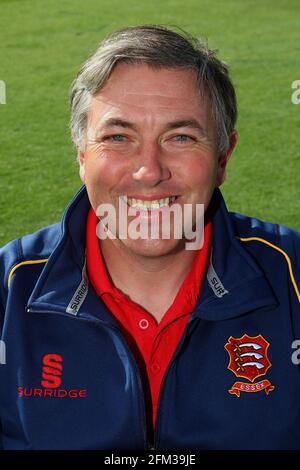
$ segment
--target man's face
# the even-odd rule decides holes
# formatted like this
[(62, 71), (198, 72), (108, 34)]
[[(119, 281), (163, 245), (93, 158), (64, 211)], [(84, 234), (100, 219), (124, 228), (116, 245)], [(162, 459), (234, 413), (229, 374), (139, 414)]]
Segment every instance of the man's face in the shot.
[[(96, 212), (99, 204), (110, 203), (116, 208), (118, 226), (118, 209), (120, 196), (127, 196), (129, 205), (149, 201), (165, 199), (164, 203), (174, 203), (182, 205), (189, 204), (203, 204), (207, 208), (215, 187), (223, 183), (226, 164), (235, 142), (235, 135), (232, 136), (231, 149), (226, 155), (220, 156), (217, 150), (216, 128), (211, 116), (210, 104), (207, 97), (201, 97), (197, 89), (196, 76), (195, 71), (166, 68), (155, 69), (143, 64), (133, 65), (118, 64), (102, 90), (93, 96), (88, 118), (86, 150), (79, 153), (80, 167), (80, 177), (86, 185), (92, 207)], [(184, 249), (183, 240), (176, 239), (145, 240), (141, 239), (135, 240), (129, 238), (114, 241), (133, 254), (145, 256), (161, 256), (179, 249)], [(152, 211), (147, 209), (141, 213), (150, 220)]]

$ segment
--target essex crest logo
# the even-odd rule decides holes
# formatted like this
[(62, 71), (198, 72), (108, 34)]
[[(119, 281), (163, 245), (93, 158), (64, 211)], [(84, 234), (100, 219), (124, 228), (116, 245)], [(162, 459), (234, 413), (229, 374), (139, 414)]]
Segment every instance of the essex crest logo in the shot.
[(268, 349), (270, 345), (262, 335), (252, 337), (246, 334), (239, 338), (235, 338), (231, 336), (225, 346), (224, 346), (229, 355), (229, 362), (228, 369), (232, 371), (237, 377), (246, 379), (251, 382), (244, 382), (238, 381), (234, 383), (232, 387), (228, 390), (230, 394), (233, 394), (240, 398), (240, 392), (258, 392), (264, 390), (267, 395), (276, 388), (266, 379), (256, 382), (254, 382), (258, 377), (266, 375), (267, 371), (272, 365), (268, 357)]

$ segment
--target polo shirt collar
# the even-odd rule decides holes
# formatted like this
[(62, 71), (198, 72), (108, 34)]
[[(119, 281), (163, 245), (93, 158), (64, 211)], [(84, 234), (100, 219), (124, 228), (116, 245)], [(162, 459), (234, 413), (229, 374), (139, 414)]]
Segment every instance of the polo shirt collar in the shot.
[[(100, 298), (102, 298), (104, 303), (110, 302), (105, 293), (114, 301), (122, 302), (124, 311), (129, 311), (136, 308), (143, 309), (143, 308), (130, 299), (122, 291), (115, 287), (108, 274), (101, 251), (101, 246), (97, 237), (96, 230), (98, 219), (93, 209), (91, 208), (88, 215), (87, 222), (86, 247), (86, 256), (87, 268), (89, 280)], [(173, 302), (166, 311), (163, 318), (172, 321), (176, 318), (185, 314), (190, 314), (193, 310), (197, 300), (201, 287), (203, 276), (206, 270), (208, 258), (210, 250), (211, 236), (211, 221), (207, 220), (205, 224), (204, 233), (204, 246), (197, 252), (191, 268), (182, 283)], [(161, 321), (160, 324), (165, 322)]]

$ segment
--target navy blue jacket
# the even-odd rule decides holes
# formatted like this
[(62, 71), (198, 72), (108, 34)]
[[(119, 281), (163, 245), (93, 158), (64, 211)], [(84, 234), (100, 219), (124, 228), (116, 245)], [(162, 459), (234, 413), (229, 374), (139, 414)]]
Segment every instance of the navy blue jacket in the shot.
[[(300, 449), (300, 380), (297, 350), (292, 349), (293, 340), (300, 339), (300, 283), (300, 235), (287, 228), (228, 212), (220, 192), (216, 190), (212, 200), (213, 222), (212, 257), (197, 303), (165, 374), (160, 393), (154, 447), (160, 449)], [(0, 320), (1, 338), (0, 397), (1, 441), (3, 449), (149, 449), (149, 442), (146, 427), (145, 403), (139, 370), (116, 322), (87, 281), (84, 273), (86, 216), (90, 206), (84, 186), (69, 205), (61, 222), (9, 243), (0, 251)]]

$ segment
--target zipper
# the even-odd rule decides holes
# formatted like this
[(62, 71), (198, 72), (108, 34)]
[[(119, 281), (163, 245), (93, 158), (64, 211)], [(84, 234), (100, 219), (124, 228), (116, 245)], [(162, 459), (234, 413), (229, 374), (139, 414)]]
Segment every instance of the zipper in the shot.
[[(111, 325), (105, 325), (109, 328), (115, 332), (118, 336), (126, 350), (129, 358), (130, 359), (135, 370), (140, 394), (141, 401), (142, 419), (142, 423), (144, 443), (144, 450), (153, 449), (148, 441), (147, 435), (146, 416), (146, 410), (144, 394), (140, 372), (136, 361), (128, 345), (124, 339), (119, 328)], [(59, 312), (51, 310), (36, 310), (29, 307), (25, 310), (29, 313), (43, 313), (63, 315), (71, 319), (75, 320), (79, 320), (85, 322), (92, 323), (98, 326), (100, 325), (103, 326), (100, 320), (87, 319), (87, 318), (75, 316), (71, 316), (63, 312)]]
[(183, 344), (185, 341), (187, 334), (191, 327), (191, 324), (198, 319), (194, 317), (189, 319), (187, 323), (186, 327), (180, 340), (176, 348), (167, 368), (162, 381), (159, 394), (158, 403), (156, 414), (156, 424), (154, 434), (154, 441), (153, 446), (149, 447), (149, 450), (153, 450), (157, 449), (157, 447), (159, 436), (159, 425), (161, 413), (160, 412), (162, 401), (163, 390), (165, 387), (166, 380), (170, 370), (181, 349)]

